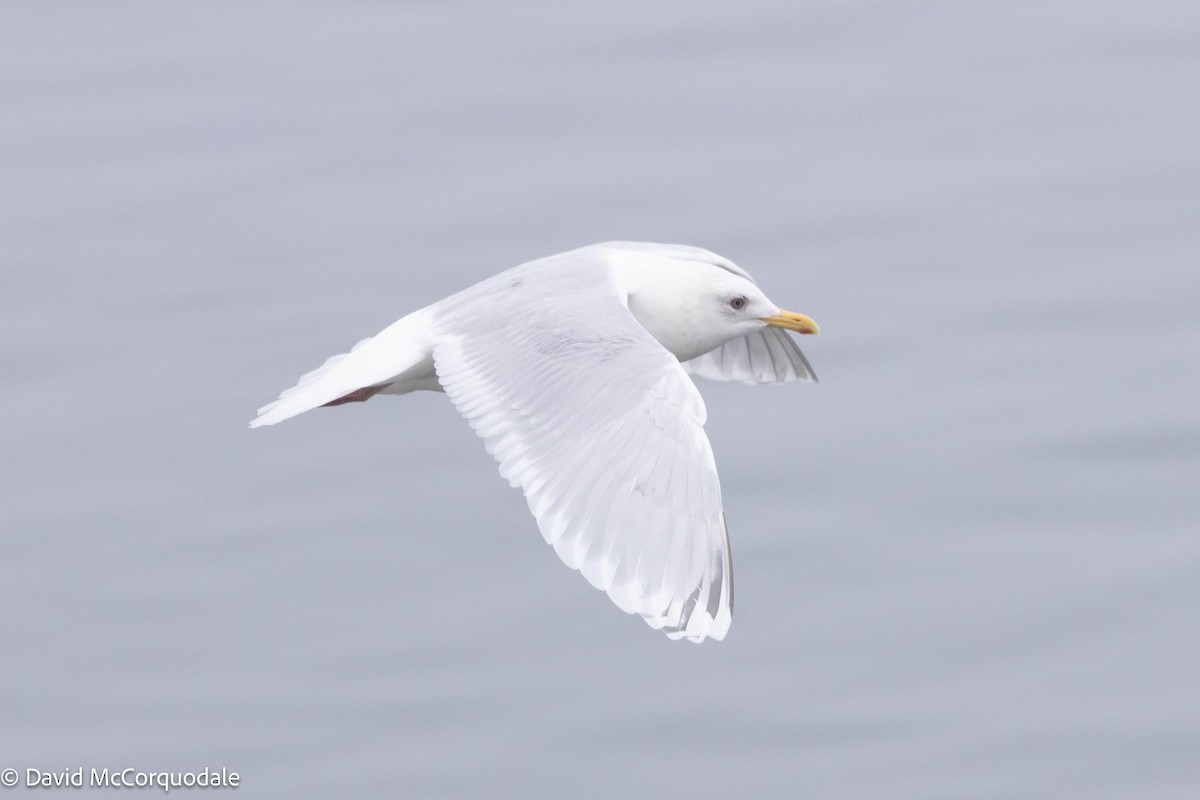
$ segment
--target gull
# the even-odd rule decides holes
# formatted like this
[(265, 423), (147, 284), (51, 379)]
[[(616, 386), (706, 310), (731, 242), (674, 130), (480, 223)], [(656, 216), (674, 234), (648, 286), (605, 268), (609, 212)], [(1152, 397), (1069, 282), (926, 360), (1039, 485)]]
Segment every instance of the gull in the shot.
[(624, 609), (673, 639), (722, 640), (730, 627), (733, 602), (731, 555), (714, 455), (703, 428), (707, 409), (689, 375), (761, 385), (817, 378), (788, 331), (815, 335), (820, 329), (809, 316), (780, 309), (764, 295), (748, 273), (727, 259), (695, 246), (609, 241), (535, 260), (507, 270), (406, 316), (309, 373), (258, 412), (250, 427), (269, 426), (311, 409), (424, 390), (443, 391), (499, 463), (500, 474), (523, 493), (543, 537), (563, 561)]

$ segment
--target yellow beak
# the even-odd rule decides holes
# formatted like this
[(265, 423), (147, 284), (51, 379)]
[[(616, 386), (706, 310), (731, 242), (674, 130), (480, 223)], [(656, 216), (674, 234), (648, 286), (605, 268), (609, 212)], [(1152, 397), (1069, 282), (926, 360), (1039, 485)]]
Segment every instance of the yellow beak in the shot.
[(818, 324), (811, 318), (803, 314), (781, 310), (779, 315), (759, 319), (771, 326), (782, 328), (804, 334), (819, 334), (820, 330)]

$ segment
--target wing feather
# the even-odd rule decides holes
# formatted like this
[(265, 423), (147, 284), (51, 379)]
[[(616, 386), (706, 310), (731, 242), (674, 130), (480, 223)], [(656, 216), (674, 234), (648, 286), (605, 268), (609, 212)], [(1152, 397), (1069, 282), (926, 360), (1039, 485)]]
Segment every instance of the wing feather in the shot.
[(731, 619), (730, 559), (715, 462), (704, 430), (704, 402), (681, 365), (638, 324), (605, 274), (582, 279), (577, 271), (542, 270), (536, 261), (439, 304), (434, 313), (433, 359), (438, 378), (450, 399), (498, 462), (501, 475), (523, 491), (542, 535), (564, 562), (622, 607), (673, 638), (724, 638)]
[(683, 363), (684, 368), (691, 374), (717, 381), (736, 381), (754, 384), (775, 383), (799, 380), (813, 382), (817, 380), (815, 373), (796, 343), (785, 331), (775, 328), (767, 328), (730, 341), (707, 353)]

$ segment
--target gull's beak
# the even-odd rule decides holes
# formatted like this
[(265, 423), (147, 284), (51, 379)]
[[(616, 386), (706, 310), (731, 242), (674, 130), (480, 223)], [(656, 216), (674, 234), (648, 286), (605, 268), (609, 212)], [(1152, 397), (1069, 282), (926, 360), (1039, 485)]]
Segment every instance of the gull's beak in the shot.
[(779, 315), (759, 319), (771, 326), (782, 328), (804, 334), (819, 334), (820, 330), (818, 324), (811, 318), (803, 314), (781, 310)]

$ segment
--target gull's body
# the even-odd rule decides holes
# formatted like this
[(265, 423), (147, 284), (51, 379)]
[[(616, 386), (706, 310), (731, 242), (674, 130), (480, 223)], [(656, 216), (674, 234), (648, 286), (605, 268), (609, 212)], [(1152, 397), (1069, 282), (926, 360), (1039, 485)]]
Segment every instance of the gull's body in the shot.
[(542, 534), (566, 563), (608, 594), (617, 605), (674, 638), (722, 639), (729, 627), (732, 607), (731, 561), (715, 462), (704, 430), (705, 406), (688, 373), (714, 379), (766, 383), (815, 379), (809, 365), (784, 329), (817, 332), (811, 319), (774, 307), (742, 269), (708, 251), (684, 246), (618, 242), (591, 246), (520, 265), (409, 315), (307, 375), (259, 413), (250, 426), (270, 425), (313, 408), (420, 390), (444, 390), (499, 463), (501, 475), (523, 491)]

